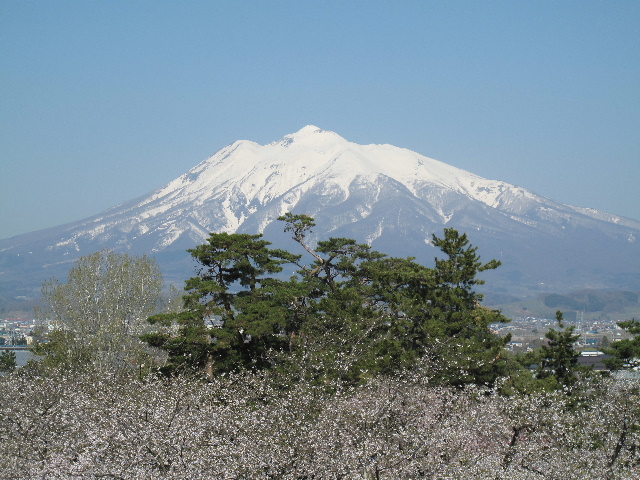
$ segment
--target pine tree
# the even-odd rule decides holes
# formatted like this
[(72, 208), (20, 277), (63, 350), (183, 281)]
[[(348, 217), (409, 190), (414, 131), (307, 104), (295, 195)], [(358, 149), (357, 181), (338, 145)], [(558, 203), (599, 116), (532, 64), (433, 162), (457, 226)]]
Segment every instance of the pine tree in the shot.
[(510, 336), (498, 337), (491, 331), (490, 324), (509, 322), (500, 312), (481, 306), (483, 295), (476, 291), (475, 287), (486, 283), (477, 277), (482, 272), (498, 268), (502, 264), (495, 259), (483, 264), (477, 252), (478, 248), (470, 244), (466, 234), (460, 234), (456, 229), (446, 228), (442, 239), (433, 234), (433, 245), (439, 248), (447, 257), (442, 259), (435, 258), (434, 280), (435, 286), (428, 294), (427, 301), (430, 307), (425, 322), (425, 329), (438, 347), (433, 352), (444, 359), (441, 378), (448, 383), (459, 386), (469, 383), (484, 384), (493, 384), (498, 377), (509, 375), (516, 366), (505, 351), (505, 346), (510, 340)]
[(16, 353), (7, 349), (3, 349), (2, 354), (0, 354), (0, 373), (7, 373), (13, 371), (17, 367), (16, 358)]
[[(291, 377), (320, 382), (336, 379), (349, 382), (359, 382), (377, 374), (389, 374), (414, 365), (425, 356), (437, 357), (438, 373), (433, 376), (443, 382), (458, 385), (469, 383), (490, 384), (507, 370), (503, 347), (509, 339), (496, 337), (489, 328), (490, 323), (507, 321), (500, 313), (480, 306), (481, 295), (473, 289), (483, 282), (475, 277), (479, 272), (499, 266), (499, 262), (493, 261), (483, 264), (466, 237), (451, 229), (445, 230), (445, 239), (434, 238), (434, 243), (448, 255), (448, 260), (436, 260), (436, 269), (428, 268), (407, 259), (391, 258), (351, 239), (330, 238), (311, 245), (307, 239), (315, 224), (312, 217), (288, 213), (280, 218), (307, 255), (305, 264), (302, 256), (271, 248), (261, 235), (213, 233), (207, 243), (189, 251), (201, 266), (199, 274), (186, 282), (183, 311), (173, 315), (156, 315), (149, 319), (152, 323), (177, 324), (178, 332), (165, 331), (144, 336), (147, 342), (168, 352), (167, 373), (188, 369), (208, 375), (243, 368), (256, 369), (275, 368)], [(277, 277), (286, 263), (298, 270), (288, 281)]]
[(556, 315), (556, 319), (558, 326), (561, 330), (550, 329), (545, 336), (548, 340), (548, 344), (541, 347), (540, 359), (540, 363), (537, 374), (539, 378), (543, 379), (552, 378), (557, 382), (558, 387), (571, 387), (579, 379), (577, 374), (580, 370), (578, 363), (578, 358), (579, 354), (574, 348), (574, 343), (578, 340), (579, 335), (574, 334), (574, 326), (567, 327), (562, 323), (563, 319), (563, 313), (557, 310)]
[(307, 286), (307, 295), (304, 300), (308, 307), (306, 320), (300, 324), (287, 359), (282, 362), (284, 368), (298, 370), (298, 375), (318, 381), (325, 379), (337, 378), (348, 381), (358, 381), (379, 371), (379, 357), (377, 347), (387, 335), (388, 326), (382, 314), (380, 302), (372, 296), (371, 279), (366, 275), (367, 266), (385, 257), (364, 244), (357, 244), (353, 239), (335, 238), (319, 241), (314, 249), (307, 241), (307, 237), (315, 223), (308, 215), (295, 215), (288, 213), (278, 219), (285, 222), (285, 231), (293, 233), (293, 238), (313, 259), (309, 266), (296, 261), (301, 283)]
[(169, 361), (164, 370), (169, 373), (185, 370), (204, 371), (209, 378), (216, 372), (228, 371), (239, 368), (263, 368), (268, 361), (264, 354), (271, 348), (279, 348), (284, 341), (280, 334), (286, 330), (286, 318), (274, 302), (274, 288), (279, 282), (263, 275), (281, 272), (283, 263), (294, 261), (295, 257), (283, 251), (268, 249), (270, 243), (261, 239), (262, 235), (236, 234), (211, 234), (207, 242), (189, 251), (201, 266), (198, 275), (186, 281), (183, 311), (176, 314), (161, 314), (148, 318), (151, 323), (169, 325), (176, 321), (180, 329), (177, 336), (170, 333), (154, 333), (145, 335), (143, 339), (153, 346), (161, 348), (169, 353)]
[(610, 368), (616, 370), (625, 368), (628, 369), (637, 369), (640, 365), (640, 321), (633, 319), (628, 321), (620, 322), (617, 325), (634, 336), (633, 337), (613, 342), (608, 347), (603, 349), (606, 354), (611, 355), (611, 358), (605, 360), (605, 364)]

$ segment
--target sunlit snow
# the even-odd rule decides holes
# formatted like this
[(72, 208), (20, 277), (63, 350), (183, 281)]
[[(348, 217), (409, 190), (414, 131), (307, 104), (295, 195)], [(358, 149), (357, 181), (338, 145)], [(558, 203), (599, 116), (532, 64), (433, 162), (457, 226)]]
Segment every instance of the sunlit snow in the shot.
[[(443, 224), (449, 223), (461, 206), (462, 197), (496, 209), (520, 223), (532, 225), (536, 222), (526, 217), (534, 211), (539, 217), (552, 216), (558, 218), (577, 214), (623, 225), (636, 222), (591, 209), (563, 205), (534, 194), (526, 189), (495, 180), (489, 180), (406, 149), (388, 145), (360, 145), (348, 141), (336, 133), (309, 125), (296, 132), (264, 146), (248, 140), (236, 141), (161, 188), (142, 198), (111, 209), (88, 221), (72, 238), (61, 239), (54, 247), (78, 247), (76, 239), (84, 235), (91, 237), (110, 234), (106, 231), (132, 232), (135, 224), (136, 238), (160, 234), (160, 238), (153, 240), (156, 250), (165, 249), (188, 231), (189, 238), (200, 238), (212, 231), (235, 232), (254, 215), (260, 215), (256, 226), (261, 232), (278, 216), (295, 209), (309, 191), (319, 195), (319, 204), (338, 204), (351, 201), (351, 194), (360, 196), (350, 204), (351, 213), (362, 219), (374, 213), (375, 206), (389, 191), (382, 185), (392, 185), (431, 205)], [(382, 234), (382, 226), (367, 233), (368, 242)]]

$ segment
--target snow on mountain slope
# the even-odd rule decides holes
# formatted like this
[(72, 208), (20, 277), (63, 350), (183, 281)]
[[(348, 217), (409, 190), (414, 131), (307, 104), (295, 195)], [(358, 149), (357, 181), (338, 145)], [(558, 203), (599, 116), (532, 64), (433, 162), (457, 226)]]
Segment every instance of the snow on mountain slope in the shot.
[[(424, 249), (434, 233), (440, 233), (446, 225), (469, 233), (475, 244), (486, 250), (486, 254), (509, 262), (509, 275), (533, 282), (565, 282), (561, 274), (584, 254), (593, 257), (579, 271), (592, 279), (611, 269), (619, 268), (633, 277), (639, 269), (629, 270), (629, 257), (640, 260), (636, 238), (640, 238), (640, 222), (591, 209), (564, 205), (502, 181), (490, 180), (408, 150), (390, 145), (361, 145), (350, 142), (335, 133), (310, 125), (273, 143), (262, 145), (246, 140), (236, 141), (161, 188), (143, 196), (76, 223), (0, 241), (0, 265), (61, 265), (81, 255), (104, 248), (184, 258), (186, 249), (203, 242), (210, 232), (259, 232), (282, 240), (282, 225), (274, 220), (285, 212), (306, 213), (317, 218), (317, 237), (344, 236), (371, 243), (375, 248), (393, 255), (423, 255), (427, 260), (433, 252)], [(595, 257), (594, 251), (607, 253)]]
[[(359, 145), (348, 141), (334, 133), (309, 125), (277, 142), (262, 146), (250, 141), (238, 141), (214, 155), (153, 195), (154, 208), (144, 214), (151, 216), (165, 213), (181, 204), (192, 204), (196, 221), (210, 229), (236, 231), (250, 215), (271, 202), (279, 202), (278, 215), (292, 208), (306, 192), (322, 184), (322, 193), (347, 199), (352, 185), (356, 182), (374, 189), (379, 178), (384, 177), (394, 180), (404, 186), (416, 197), (437, 204), (443, 200), (439, 212), (444, 224), (455, 214), (455, 209), (445, 200), (453, 194), (459, 194), (516, 217), (531, 215), (548, 219), (550, 211), (564, 211), (563, 216), (578, 213), (584, 216), (639, 228), (640, 223), (592, 210), (565, 206), (536, 195), (526, 189), (495, 180), (488, 180), (471, 173), (405, 149), (387, 145)], [(201, 208), (213, 198), (222, 209), (214, 221), (207, 208)], [(364, 205), (364, 210), (370, 209), (372, 205)]]
[[(324, 131), (314, 126), (308, 126), (276, 142), (262, 146), (250, 141), (237, 141), (201, 163), (180, 177), (146, 197), (117, 207), (96, 218), (91, 222), (96, 227), (77, 233), (92, 237), (103, 233), (105, 223), (114, 226), (122, 223), (122, 229), (133, 220), (142, 234), (156, 232), (170, 220), (175, 229), (163, 233), (163, 239), (154, 249), (164, 248), (188, 231), (204, 239), (207, 231), (236, 231), (250, 215), (271, 202), (279, 203), (278, 216), (292, 208), (303, 195), (318, 185), (322, 185), (322, 193), (347, 199), (350, 187), (355, 182), (373, 186), (379, 177), (388, 177), (402, 184), (415, 195), (427, 185), (443, 190), (456, 191), (492, 205), (502, 191), (500, 182), (487, 181), (475, 175), (407, 150), (387, 145), (360, 145), (349, 142), (333, 132)], [(443, 218), (451, 214), (442, 212)], [(215, 213), (210, 207), (215, 203)]]
[[(186, 215), (207, 230), (235, 231), (258, 209), (276, 200), (280, 204), (279, 215), (292, 208), (303, 195), (317, 185), (322, 185), (324, 193), (348, 198), (350, 186), (356, 181), (374, 186), (378, 177), (386, 177), (396, 180), (419, 198), (428, 199), (435, 192), (456, 192), (495, 208), (521, 213), (523, 200), (540, 203), (539, 198), (523, 189), (501, 182), (489, 180), (407, 150), (389, 145), (359, 145), (347, 141), (335, 133), (307, 125), (295, 134), (287, 135), (280, 141), (262, 146), (250, 141), (238, 141), (220, 151), (169, 184), (136, 203), (123, 205), (129, 211), (143, 210), (134, 216), (137, 222), (153, 224), (153, 220), (169, 214), (177, 226), (180, 216)], [(441, 214), (445, 222), (453, 213), (442, 210)], [(213, 214), (208, 206), (213, 201), (219, 210)], [(154, 225), (148, 225), (147, 230), (154, 230)], [(166, 237), (163, 246), (171, 239)], [(192, 224), (181, 227), (191, 228)]]

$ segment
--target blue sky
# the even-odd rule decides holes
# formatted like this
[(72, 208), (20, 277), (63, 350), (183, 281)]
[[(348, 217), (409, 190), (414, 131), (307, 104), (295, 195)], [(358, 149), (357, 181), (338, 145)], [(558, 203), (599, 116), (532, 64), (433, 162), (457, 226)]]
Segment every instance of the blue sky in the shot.
[(413, 150), (480, 175), (520, 185), (552, 199), (640, 219), (640, 2), (634, 1), (339, 1), (59, 1), (0, 0), (0, 239), (80, 219), (160, 187), (233, 141), (244, 138), (266, 144), (311, 123), (358, 143), (388, 143)]

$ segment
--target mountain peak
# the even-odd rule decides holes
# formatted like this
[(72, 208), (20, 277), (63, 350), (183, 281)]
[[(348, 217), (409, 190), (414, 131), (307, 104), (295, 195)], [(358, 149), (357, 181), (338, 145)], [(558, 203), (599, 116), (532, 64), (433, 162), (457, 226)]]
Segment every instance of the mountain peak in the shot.
[(287, 212), (304, 213), (314, 217), (320, 235), (349, 238), (372, 245), (374, 249), (399, 257), (415, 256), (421, 262), (433, 262), (432, 235), (450, 227), (468, 233), (488, 258), (498, 258), (505, 264), (500, 287), (509, 292), (518, 288), (581, 288), (597, 285), (635, 290), (640, 287), (640, 222), (588, 209), (564, 205), (505, 182), (490, 180), (403, 148), (377, 144), (361, 145), (347, 140), (333, 132), (308, 125), (265, 146), (248, 140), (234, 142), (165, 186), (143, 196), (76, 223), (0, 241), (0, 292), (9, 285), (16, 289), (18, 274), (31, 289), (47, 277), (67, 275), (68, 263), (82, 254), (106, 248), (143, 254), (157, 254), (174, 279), (183, 278), (184, 265), (173, 262), (186, 256), (185, 250), (206, 241), (209, 232), (263, 233), (275, 243), (288, 238), (277, 218)]
[(286, 147), (295, 143), (309, 145), (318, 145), (337, 140), (347, 141), (344, 138), (334, 132), (322, 129), (313, 125), (308, 125), (294, 133), (286, 135), (278, 142), (273, 142)]
[(311, 134), (322, 133), (325, 131), (314, 125), (307, 125), (292, 135), (297, 136), (306, 136)]

